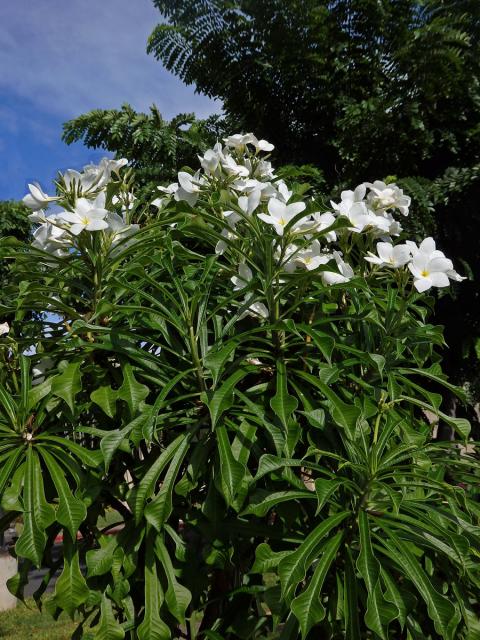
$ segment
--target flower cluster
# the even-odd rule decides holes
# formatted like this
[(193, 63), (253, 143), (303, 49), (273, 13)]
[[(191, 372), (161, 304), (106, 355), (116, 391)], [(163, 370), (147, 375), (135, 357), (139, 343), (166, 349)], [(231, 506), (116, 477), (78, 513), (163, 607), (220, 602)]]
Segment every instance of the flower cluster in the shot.
[(384, 242), (378, 242), (376, 247), (378, 256), (370, 252), (364, 260), (377, 265), (395, 268), (408, 267), (414, 278), (413, 284), (418, 292), (423, 292), (433, 287), (441, 288), (448, 286), (450, 280), (459, 282), (465, 279), (454, 270), (452, 261), (445, 257), (444, 253), (436, 249), (434, 238), (428, 237), (422, 241), (418, 247), (414, 241), (407, 241), (403, 244), (394, 245)]
[[(123, 194), (122, 199), (115, 195), (111, 201), (111, 207), (107, 208), (107, 187), (115, 173), (118, 177), (119, 170), (128, 163), (126, 159), (114, 160), (105, 158), (97, 165), (86, 165), (81, 173), (70, 169), (60, 176), (57, 183), (59, 195), (50, 196), (44, 192), (38, 184), (28, 184), (30, 193), (25, 196), (23, 202), (34, 211), (29, 217), (31, 222), (38, 225), (33, 234), (33, 246), (55, 256), (67, 256), (75, 247), (79, 236), (86, 232), (105, 231), (104, 237), (108, 240), (108, 246), (114, 246), (138, 230), (139, 225), (127, 223), (127, 212), (133, 204), (134, 196), (130, 193)], [(55, 203), (59, 209), (46, 215), (46, 209), (51, 203)]]
[[(356, 268), (350, 263), (356, 241), (362, 237), (371, 242), (377, 240), (377, 256), (369, 250), (363, 258), (375, 267), (374, 272), (382, 268), (408, 269), (413, 277), (413, 284), (420, 293), (432, 287), (446, 287), (450, 280), (460, 281), (464, 279), (454, 271), (452, 262), (436, 249), (434, 240), (428, 237), (418, 246), (412, 241), (394, 245), (394, 239), (400, 235), (402, 228), (395, 215), (408, 216), (411, 200), (396, 184), (379, 181), (362, 183), (353, 190), (342, 191), (339, 202), (330, 201), (330, 210), (320, 211), (313, 199), (309, 201), (299, 198), (282, 179), (277, 178), (270, 162), (262, 155), (273, 150), (274, 146), (250, 133), (230, 136), (199, 157), (201, 168), (193, 175), (184, 171), (179, 172), (177, 182), (165, 187), (157, 187), (163, 194), (152, 203), (162, 209), (169, 201), (186, 202), (193, 208), (215, 190), (221, 189), (229, 194), (231, 206), (222, 210), (221, 214), (225, 225), (215, 251), (220, 255), (245, 237), (245, 228), (255, 219), (274, 231), (274, 252), (282, 269), (289, 274), (299, 268), (318, 272), (325, 285), (343, 284), (358, 275), (365, 275), (363, 266), (359, 263)], [(253, 276), (248, 266), (242, 262), (238, 268), (238, 275), (231, 278), (236, 290), (246, 288)], [(256, 309), (250, 308), (255, 315), (265, 316), (265, 309), (256, 304)]]
[[(212, 211), (212, 202), (222, 203), (213, 207), (223, 225), (215, 250), (220, 257), (249, 238), (248, 228), (270, 239), (278, 268), (287, 275), (298, 269), (316, 273), (325, 286), (344, 284), (355, 277), (390, 269), (402, 270), (413, 277), (413, 285), (419, 293), (434, 287), (446, 287), (451, 280), (464, 280), (453, 268), (452, 261), (437, 249), (433, 238), (427, 238), (418, 246), (415, 242), (393, 243), (403, 230), (395, 215), (408, 216), (411, 199), (396, 184), (379, 181), (362, 183), (354, 189), (341, 192), (339, 201), (331, 201), (327, 210), (313, 198), (305, 199), (275, 173), (268, 156), (274, 146), (250, 133), (229, 136), (199, 157), (200, 167), (195, 174), (179, 171), (177, 182), (157, 188), (162, 194), (151, 203), (161, 211), (171, 203), (186, 203), (191, 207)], [(37, 183), (29, 185), (30, 192), (23, 200), (34, 211), (29, 218), (38, 225), (34, 233), (33, 246), (58, 256), (66, 256), (90, 234), (100, 232), (109, 249), (138, 231), (139, 225), (130, 223), (130, 214), (136, 198), (126, 190), (107, 197), (107, 187), (127, 161), (104, 159), (97, 165), (87, 165), (82, 172), (69, 170), (59, 177), (56, 196), (48, 196)], [(253, 296), (253, 273), (243, 259), (235, 264), (238, 274), (232, 277), (235, 291), (247, 289), (244, 304), (251, 313), (263, 317), (268, 313), (266, 307)], [(45, 208), (53, 202), (59, 209), (46, 215)], [(376, 242), (376, 253), (364, 247)], [(366, 273), (366, 262), (373, 266)], [(221, 200), (211, 196), (221, 193)]]

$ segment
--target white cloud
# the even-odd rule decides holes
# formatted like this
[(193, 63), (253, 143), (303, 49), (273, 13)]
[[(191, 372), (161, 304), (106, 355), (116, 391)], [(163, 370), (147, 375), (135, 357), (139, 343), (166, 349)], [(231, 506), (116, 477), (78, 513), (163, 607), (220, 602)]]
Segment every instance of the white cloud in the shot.
[(115, 108), (128, 101), (138, 110), (145, 111), (155, 101), (164, 117), (169, 118), (179, 112), (194, 111), (201, 117), (219, 110), (219, 106), (205, 97), (194, 94), (194, 88), (185, 86), (145, 52), (147, 38), (160, 19), (160, 15), (150, 0), (0, 0), (0, 89), (12, 95), (30, 102), (39, 110), (68, 119), (94, 108)]

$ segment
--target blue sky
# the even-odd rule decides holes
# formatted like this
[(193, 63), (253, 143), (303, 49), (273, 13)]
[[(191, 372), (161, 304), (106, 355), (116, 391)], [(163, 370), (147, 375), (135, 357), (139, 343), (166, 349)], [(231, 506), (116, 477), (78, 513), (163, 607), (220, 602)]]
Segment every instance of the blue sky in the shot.
[(0, 199), (21, 198), (25, 194), (27, 182), (37, 181), (48, 190), (57, 171), (69, 168), (80, 168), (85, 164), (99, 160), (106, 152), (87, 149), (81, 144), (67, 146), (61, 142), (62, 122), (94, 108), (118, 108), (124, 102), (130, 102), (136, 110), (144, 111), (155, 102), (164, 117), (169, 118), (178, 113), (194, 111), (200, 118), (220, 109), (219, 105), (206, 97), (194, 93), (194, 87), (187, 87), (145, 52), (147, 38), (161, 17), (150, 0), (0, 0)]

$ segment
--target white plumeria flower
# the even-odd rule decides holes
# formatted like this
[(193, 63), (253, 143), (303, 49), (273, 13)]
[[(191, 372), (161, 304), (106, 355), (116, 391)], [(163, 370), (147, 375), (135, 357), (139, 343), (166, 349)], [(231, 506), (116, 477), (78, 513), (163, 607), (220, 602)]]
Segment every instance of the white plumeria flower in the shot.
[(124, 158), (117, 160), (107, 158), (103, 158), (98, 165), (91, 164), (84, 166), (82, 174), (82, 186), (84, 190), (100, 189), (107, 185), (111, 178), (112, 173), (118, 173), (122, 167), (128, 164), (128, 160)]
[(413, 241), (405, 241), (410, 250), (413, 257), (419, 253), (426, 256), (430, 259), (437, 258), (445, 258), (445, 254), (441, 251), (436, 249), (436, 245), (435, 240), (431, 237), (427, 237), (421, 242), (419, 246)]
[(8, 322), (5, 322), (0, 324), (0, 337), (9, 333), (10, 329)]
[(320, 244), (318, 240), (314, 240), (308, 247), (299, 251), (294, 257), (295, 263), (304, 267), (309, 271), (315, 270), (321, 265), (327, 264), (333, 257), (333, 254), (323, 253)]
[(393, 218), (392, 214), (387, 213), (383, 214), (383, 218), (388, 221), (389, 226), (386, 235), (381, 235), (382, 239), (389, 236), (399, 236), (403, 230), (401, 224)]
[(221, 236), (226, 240), (219, 240), (215, 247), (215, 253), (218, 255), (222, 255), (228, 247), (228, 241), (234, 241), (237, 237), (233, 230), (229, 228), (225, 228), (221, 233)]
[(223, 211), (223, 215), (227, 222), (230, 228), (234, 230), (236, 225), (243, 218), (237, 212), (229, 210), (225, 211)]
[(440, 288), (449, 286), (449, 279), (447, 273), (453, 270), (453, 265), (450, 259), (439, 257), (430, 258), (426, 253), (417, 252), (408, 266), (414, 277), (414, 285), (417, 291), (421, 293), (428, 290), (432, 287), (436, 287)]
[(231, 280), (234, 285), (234, 291), (240, 290), (246, 287), (252, 279), (253, 275), (251, 269), (244, 263), (240, 263), (238, 267), (238, 275), (231, 277)]
[(332, 208), (337, 211), (339, 215), (343, 215), (349, 218), (349, 212), (353, 205), (363, 202), (366, 192), (366, 185), (362, 183), (356, 187), (354, 191), (346, 190), (341, 192), (341, 202), (337, 204), (331, 201)]
[(273, 144), (270, 143), (264, 139), (256, 140), (256, 144), (254, 143), (257, 152), (271, 152), (275, 148)]
[[(37, 210), (27, 216), (32, 223), (35, 224), (41, 224), (45, 223), (49, 221), (47, 216), (46, 215), (45, 211), (41, 210)], [(52, 217), (51, 215), (50, 218)]]
[(233, 182), (232, 187), (235, 190), (247, 195), (255, 191), (260, 191), (260, 201), (267, 201), (273, 197), (278, 197), (278, 192), (274, 185), (270, 182), (263, 182), (256, 179), (238, 179)]
[(395, 246), (390, 243), (384, 242), (378, 242), (376, 246), (378, 256), (375, 256), (372, 252), (368, 252), (368, 256), (364, 259), (373, 264), (398, 268), (402, 267), (411, 260), (410, 248), (405, 244), (400, 244)]
[(78, 192), (85, 194), (89, 192), (102, 189), (107, 185), (111, 178), (111, 174), (114, 172), (118, 173), (119, 169), (129, 163), (125, 158), (117, 160), (107, 158), (103, 158), (98, 165), (93, 164), (85, 165), (81, 173), (72, 169), (68, 169), (62, 176), (64, 182), (67, 190), (75, 189)]
[(238, 199), (238, 204), (240, 208), (245, 214), (249, 216), (256, 210), (260, 203), (261, 195), (261, 191), (258, 189), (250, 192), (248, 196), (240, 196)]
[[(315, 231), (319, 232), (323, 231), (333, 225), (336, 219), (332, 213), (328, 212), (323, 213), (317, 212), (312, 215), (312, 219), (315, 226)], [(335, 242), (337, 239), (337, 235), (335, 231), (328, 231), (324, 236), (327, 242)]]
[(256, 152), (269, 152), (274, 149), (274, 145), (263, 139), (259, 140), (256, 137), (252, 132), (247, 134), (235, 134), (223, 139), (228, 147), (233, 148), (240, 153), (244, 151), (247, 144), (250, 144), (256, 148)]
[(222, 168), (228, 175), (233, 176), (244, 177), (248, 177), (250, 173), (248, 168), (245, 166), (237, 163), (234, 158), (230, 155), (225, 155), (221, 161)]
[(278, 193), (277, 197), (284, 202), (287, 204), (293, 193), (291, 190), (289, 190), (286, 184), (283, 180), (279, 180), (275, 185), (277, 187)]
[(108, 225), (108, 232), (112, 240), (112, 246), (114, 246), (126, 238), (137, 232), (140, 228), (138, 224), (126, 224), (122, 217), (113, 212), (109, 212), (105, 219), (105, 220)]
[(219, 150), (215, 151), (214, 149), (210, 149), (206, 151), (203, 157), (199, 156), (200, 163), (205, 172), (209, 175), (214, 175), (217, 171), (220, 164), (221, 157), (223, 157), (223, 154), (221, 154), (221, 146)]
[(297, 245), (293, 244), (289, 244), (284, 250), (283, 255), (283, 260), (281, 261), (282, 252), (280, 247), (278, 245), (275, 251), (274, 256), (278, 264), (283, 268), (285, 272), (289, 273), (293, 273), (296, 269), (297, 265), (295, 259), (298, 249)]
[(375, 211), (380, 210), (385, 211), (392, 208), (398, 209), (402, 215), (407, 216), (409, 212), (409, 208), (411, 203), (411, 197), (404, 195), (403, 190), (393, 183), (387, 185), (383, 182), (378, 180), (373, 183), (365, 183), (370, 190), (367, 199), (370, 207)]
[(221, 167), (220, 168), (220, 163), (224, 156), (222, 145), (220, 143), (216, 143), (212, 149), (208, 149), (203, 156), (198, 156), (201, 166), (204, 170), (206, 174), (211, 175), (219, 175)]
[[(271, 198), (268, 203), (268, 208), (269, 214), (258, 214), (258, 217), (268, 224), (273, 225), (278, 235), (282, 236), (285, 228), (293, 218), (305, 210), (306, 206), (304, 202), (297, 202), (288, 205), (281, 201), (275, 198)], [(302, 221), (298, 221), (297, 224), (297, 225)]]
[(66, 231), (55, 224), (56, 220), (56, 216), (49, 216), (49, 221), (42, 224), (34, 231), (33, 236), (32, 246), (36, 248), (54, 255), (61, 256), (65, 254), (70, 244)]
[[(268, 310), (265, 304), (258, 301), (250, 304), (248, 312), (250, 316), (251, 315), (263, 318), (265, 319), (268, 318), (269, 314)], [(245, 302), (249, 302), (249, 299), (246, 299)]]
[(263, 180), (268, 179), (274, 179), (275, 176), (271, 162), (264, 160), (260, 160), (257, 164), (254, 171), (254, 176)]
[(52, 197), (47, 195), (42, 189), (38, 183), (34, 183), (32, 184), (28, 184), (28, 186), (30, 193), (26, 195), (23, 199), (23, 203), (29, 208), (35, 211), (37, 211), (48, 205), (50, 202), (54, 202), (58, 200), (58, 197)]
[(243, 152), (247, 144), (252, 144), (259, 143), (253, 133), (249, 133), (247, 134), (235, 134), (223, 139), (227, 147), (233, 148), (239, 152)]
[[(67, 190), (71, 190), (79, 186), (83, 187), (82, 182), (82, 174), (78, 171), (73, 169), (69, 169), (61, 176), (63, 179), (63, 181)], [(91, 186), (91, 182), (88, 177), (85, 181), (85, 191)]]
[(346, 213), (341, 214), (348, 218), (348, 219), (352, 225), (349, 230), (356, 233), (360, 233), (365, 229), (375, 224), (375, 216), (369, 212), (364, 202), (355, 202), (347, 209), (345, 208)]
[(174, 195), (175, 200), (180, 201), (185, 201), (192, 207), (196, 204), (204, 181), (200, 176), (198, 172), (193, 176), (186, 172), (182, 171), (178, 173), (178, 178), (179, 188), (175, 190)]
[(163, 204), (167, 201), (178, 191), (179, 187), (179, 183), (172, 183), (167, 187), (157, 186), (157, 190), (161, 191), (162, 193), (166, 194), (165, 197), (157, 198), (152, 201), (151, 205), (155, 206), (159, 209), (163, 207)]
[(448, 270), (446, 273), (449, 279), (453, 281), (460, 282), (468, 278), (466, 276), (462, 276), (452, 269), (453, 270)]
[(329, 285), (333, 285), (347, 282), (354, 277), (354, 273), (352, 267), (343, 261), (340, 253), (334, 250), (333, 255), (337, 265), (338, 272), (325, 271), (321, 272), (321, 277), (324, 284)]
[(108, 228), (108, 224), (105, 219), (109, 212), (105, 208), (105, 193), (101, 192), (94, 201), (89, 200), (85, 198), (78, 198), (75, 204), (74, 212), (64, 211), (58, 214), (58, 219), (71, 224), (68, 230), (71, 234), (77, 236), (84, 230), (92, 232), (102, 230)]

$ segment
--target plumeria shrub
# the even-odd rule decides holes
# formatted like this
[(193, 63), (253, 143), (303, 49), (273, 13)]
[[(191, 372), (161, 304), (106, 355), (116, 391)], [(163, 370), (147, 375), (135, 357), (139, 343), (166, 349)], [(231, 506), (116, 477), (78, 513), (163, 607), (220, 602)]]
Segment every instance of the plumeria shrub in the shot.
[[(18, 575), (9, 581), (9, 589), (21, 599), (31, 567), (47, 566), (48, 573), (34, 597), (55, 616), (64, 611), (80, 620), (76, 638), (160, 640), (171, 638), (246, 639), (473, 639), (478, 637), (479, 549), (478, 463), (466, 420), (451, 418), (442, 405), (442, 389), (464, 396), (442, 374), (439, 352), (443, 346), (442, 329), (428, 322), (433, 306), (432, 290), (462, 279), (431, 237), (418, 244), (400, 240), (402, 217), (408, 215), (410, 200), (395, 184), (364, 183), (332, 203), (311, 199), (306, 186), (278, 179), (267, 157), (273, 145), (252, 135), (233, 135), (204, 154), (198, 171), (180, 171), (177, 183), (160, 187), (147, 208), (135, 196), (135, 178), (124, 162), (110, 160), (59, 176), (55, 197), (33, 184), (24, 202), (32, 208), (33, 243), (3, 240), (2, 256), (13, 261), (16, 284), (9, 293), (15, 322), (3, 327), (0, 399), (0, 487), (3, 529), (16, 517), (23, 525), (14, 550), (20, 561)], [(439, 420), (453, 427), (454, 441), (437, 441), (435, 433)], [(61, 560), (51, 551), (59, 537), (63, 540)]]

